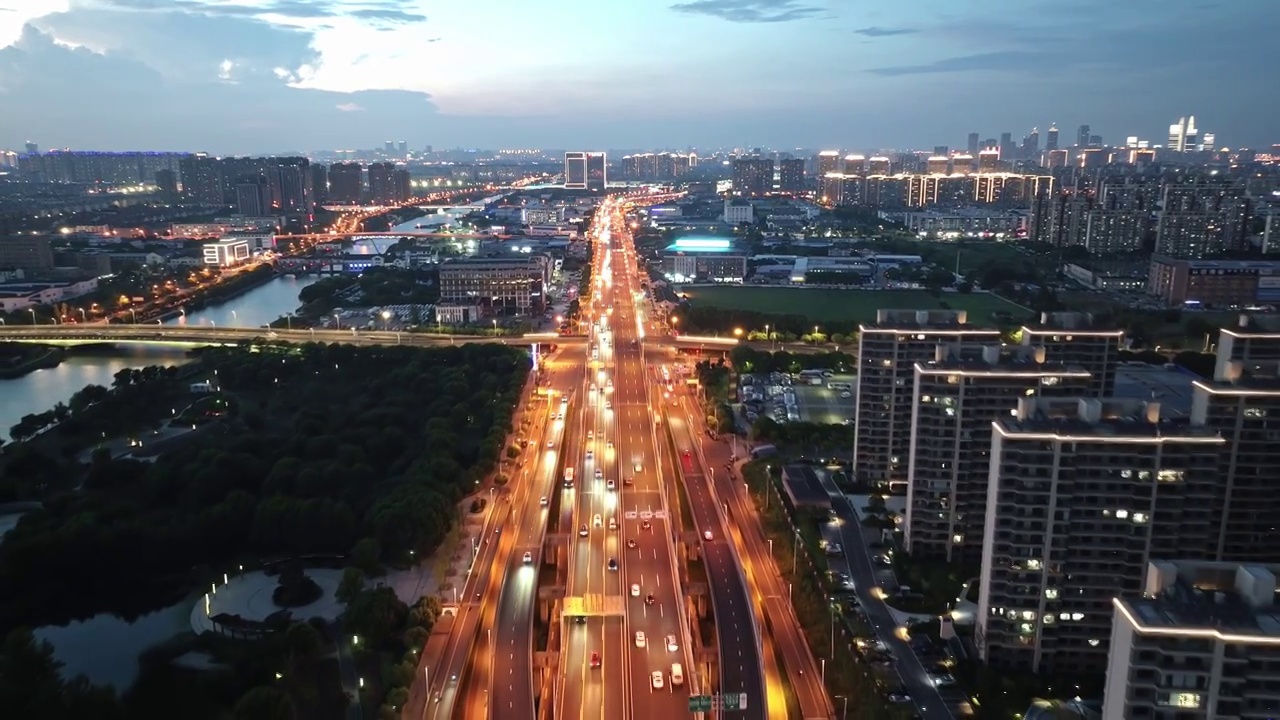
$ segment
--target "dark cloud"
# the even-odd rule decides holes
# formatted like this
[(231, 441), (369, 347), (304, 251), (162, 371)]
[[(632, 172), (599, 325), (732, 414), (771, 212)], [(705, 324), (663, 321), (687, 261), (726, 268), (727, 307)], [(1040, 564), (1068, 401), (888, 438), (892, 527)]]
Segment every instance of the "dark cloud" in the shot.
[(852, 32), (856, 34), (874, 38), (896, 36), (912, 34), (919, 32), (917, 29), (909, 28), (885, 28), (873, 26), (856, 29)]
[(824, 12), (823, 8), (805, 4), (800, 0), (693, 0), (671, 5), (671, 9), (679, 12), (705, 15), (732, 22), (749, 23), (779, 23), (812, 18)]
[(344, 13), (349, 16), (363, 19), (402, 23), (420, 22), (428, 19), (424, 15), (406, 12), (398, 9), (390, 8), (365, 8)]
[(1011, 50), (984, 53), (947, 58), (924, 64), (872, 68), (867, 71), (873, 74), (884, 76), (898, 76), (949, 73), (964, 73), (978, 71), (995, 71), (1008, 70), (1025, 71), (1050, 65), (1054, 62), (1047, 54), (1031, 51)]

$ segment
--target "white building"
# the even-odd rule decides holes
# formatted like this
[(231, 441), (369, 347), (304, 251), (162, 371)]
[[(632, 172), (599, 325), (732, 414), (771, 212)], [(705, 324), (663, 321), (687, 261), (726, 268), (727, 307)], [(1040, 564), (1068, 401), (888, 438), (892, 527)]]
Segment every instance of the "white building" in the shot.
[(750, 202), (741, 200), (725, 199), (724, 206), (723, 220), (727, 223), (735, 225), (742, 223), (750, 223), (754, 222), (754, 207)]
[(249, 242), (243, 239), (228, 239), (207, 243), (202, 248), (205, 265), (211, 265), (226, 267), (237, 265), (249, 259), (251, 254)]
[(1103, 720), (1189, 720), (1227, 718), (1273, 718), (1280, 714), (1280, 609), (1276, 603), (1278, 565), (1180, 561), (1154, 561), (1148, 565), (1142, 597), (1115, 597), (1103, 713)]

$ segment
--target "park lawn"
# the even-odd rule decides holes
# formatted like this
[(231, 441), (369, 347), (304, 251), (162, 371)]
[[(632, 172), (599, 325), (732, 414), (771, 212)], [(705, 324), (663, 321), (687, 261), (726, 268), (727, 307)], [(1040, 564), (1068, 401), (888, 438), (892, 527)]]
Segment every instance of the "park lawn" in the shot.
[(968, 311), (970, 322), (987, 322), (997, 312), (1007, 312), (1018, 318), (1028, 314), (1028, 310), (994, 295), (983, 293), (946, 293), (936, 296), (922, 290), (854, 290), (823, 288), (727, 286), (682, 287), (679, 291), (695, 305), (782, 315), (802, 315), (815, 322), (843, 321), (875, 322), (877, 309), (927, 310), (944, 308), (944, 303), (952, 309)]

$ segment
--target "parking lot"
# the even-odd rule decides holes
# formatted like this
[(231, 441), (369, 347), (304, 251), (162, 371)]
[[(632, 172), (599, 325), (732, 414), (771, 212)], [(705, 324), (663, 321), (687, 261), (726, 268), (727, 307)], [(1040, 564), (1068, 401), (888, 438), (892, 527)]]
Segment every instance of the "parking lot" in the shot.
[(824, 424), (852, 424), (855, 413), (854, 389), (856, 377), (852, 375), (813, 371), (807, 374), (795, 375), (780, 373), (744, 375), (739, 378), (739, 398), (743, 405), (748, 422), (752, 422), (761, 415), (767, 415), (778, 422), (810, 422)]

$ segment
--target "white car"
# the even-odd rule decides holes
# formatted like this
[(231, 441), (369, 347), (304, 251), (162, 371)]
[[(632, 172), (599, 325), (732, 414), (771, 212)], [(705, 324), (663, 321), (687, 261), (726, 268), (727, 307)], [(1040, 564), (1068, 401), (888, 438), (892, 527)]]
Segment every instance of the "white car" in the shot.
[(593, 430), (588, 430), (587, 434), (587, 438), (589, 439), (593, 439), (594, 438), (594, 434)]
[(630, 587), (630, 593), (632, 597), (640, 597), (640, 586), (637, 584), (632, 584)]
[(554, 448), (555, 446), (554, 440), (548, 440), (547, 443), (547, 448)]
[(611, 401), (606, 401), (605, 406), (606, 409), (611, 409), (612, 407)]
[(602, 527), (603, 523), (602, 520), (602, 516), (599, 514), (595, 514), (593, 517), (593, 527)]
[(651, 682), (654, 689), (663, 689), (664, 680), (663, 673), (660, 671), (654, 671), (651, 676)]
[(711, 531), (707, 530), (706, 532), (705, 530), (703, 536), (705, 540), (709, 541), (713, 539), (713, 535)]
[(523, 563), (527, 565), (532, 564), (533, 560), (531, 552), (526, 551), (523, 555)]
[(612, 491), (616, 489), (616, 484), (613, 479), (609, 479), (606, 484), (608, 490)]
[(548, 504), (548, 499), (545, 495), (540, 498), (540, 506), (546, 507)]
[(678, 652), (678, 646), (676, 637), (673, 633), (666, 636), (666, 647), (669, 652)]
[(609, 451), (614, 449), (614, 444), (611, 440), (606, 442), (606, 447)]
[(594, 472), (594, 477), (598, 480), (603, 478), (603, 472), (601, 468), (596, 468)]
[(635, 634), (635, 646), (638, 648), (646, 648), (646, 638), (644, 632), (638, 630)]

